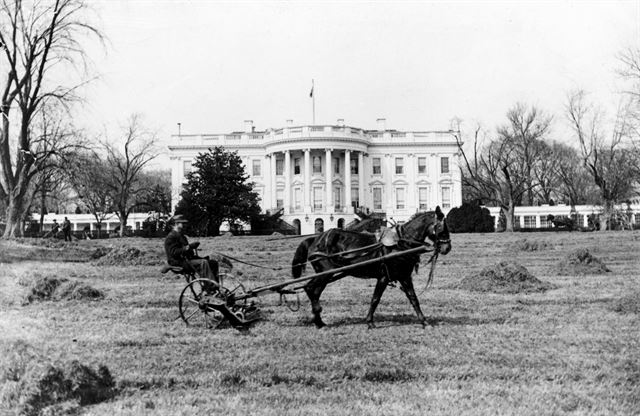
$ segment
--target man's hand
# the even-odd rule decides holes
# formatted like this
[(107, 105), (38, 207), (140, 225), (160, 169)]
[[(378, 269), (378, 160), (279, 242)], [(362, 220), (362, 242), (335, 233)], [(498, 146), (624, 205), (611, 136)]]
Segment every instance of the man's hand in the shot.
[(189, 244), (189, 248), (193, 249), (197, 249), (199, 247), (200, 243), (201, 242), (194, 242)]

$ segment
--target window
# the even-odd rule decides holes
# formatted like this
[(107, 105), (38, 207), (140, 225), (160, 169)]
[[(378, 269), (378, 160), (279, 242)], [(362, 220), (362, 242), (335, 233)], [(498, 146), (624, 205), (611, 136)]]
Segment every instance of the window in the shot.
[(373, 209), (376, 210), (381, 210), (382, 208), (382, 188), (376, 187), (374, 188), (373, 189)]
[(447, 186), (443, 186), (441, 189), (442, 199), (442, 207), (443, 209), (447, 209), (451, 207), (451, 188)]
[(398, 174), (404, 174), (404, 159), (402, 158), (395, 158), (395, 173)]
[(340, 172), (340, 159), (338, 158), (333, 158), (333, 171), (335, 174), (339, 174)]
[(322, 173), (321, 158), (320, 156), (314, 156), (312, 161), (313, 173)]
[(261, 160), (255, 159), (252, 162), (252, 176), (261, 176)]
[(419, 207), (418, 207), (420, 211), (424, 211), (428, 210), (428, 200), (429, 188), (427, 187), (419, 187), (418, 190)]
[(276, 174), (277, 176), (281, 176), (283, 175), (284, 165), (284, 160), (282, 159), (276, 159)]
[(514, 227), (520, 228), (520, 216), (514, 216)]
[(357, 188), (352, 188), (351, 197), (351, 206), (355, 208), (357, 208), (360, 206), (359, 195), (359, 188), (355, 187)]
[(183, 162), (183, 168), (184, 176), (186, 177), (188, 174), (192, 172), (192, 161), (188, 161), (186, 160), (184, 161)]
[(525, 215), (524, 218), (524, 228), (536, 228), (536, 216), (532, 215)]
[(541, 228), (545, 228), (552, 227), (552, 222), (551, 222), (547, 220), (548, 216), (547, 215), (543, 215), (541, 216), (540, 217), (540, 224)]
[(396, 188), (396, 209), (404, 209), (405, 207), (405, 188)]
[(282, 189), (280, 189), (276, 191), (276, 208), (279, 209), (283, 208), (284, 206), (284, 190)]
[(358, 161), (355, 159), (350, 159), (350, 170), (351, 174), (358, 174)]
[(294, 188), (294, 205), (296, 210), (300, 210), (301, 209), (302, 197), (302, 192), (300, 187), (295, 187), (297, 188)]
[(379, 158), (372, 158), (372, 162), (373, 174), (376, 175), (380, 175), (381, 173), (381, 159)]
[(449, 173), (449, 158), (447, 157), (442, 157), (441, 160), (441, 173), (443, 173), (444, 174)]
[(427, 158), (425, 157), (418, 157), (418, 174), (427, 174)]
[(314, 210), (321, 210), (322, 208), (323, 193), (321, 187), (314, 187), (313, 190), (313, 206)]
[(299, 175), (301, 170), (300, 169), (300, 158), (294, 158), (294, 173), (295, 175)]
[(336, 211), (340, 210), (341, 206), (341, 188), (337, 187), (333, 189), (334, 197), (334, 207)]
[[(583, 227), (585, 224), (585, 215), (581, 214), (578, 214), (577, 217), (577, 225), (581, 227)], [(640, 214), (635, 214), (636, 219), (636, 223), (638, 223), (640, 219)]]

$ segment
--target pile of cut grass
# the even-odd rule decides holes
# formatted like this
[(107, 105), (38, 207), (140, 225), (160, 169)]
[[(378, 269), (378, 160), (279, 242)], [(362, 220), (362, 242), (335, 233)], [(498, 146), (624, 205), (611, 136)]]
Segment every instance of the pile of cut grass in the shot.
[(622, 314), (640, 314), (640, 290), (635, 290), (625, 295), (613, 302), (611, 309), (616, 312)]
[(94, 265), (101, 266), (148, 266), (161, 265), (165, 263), (163, 256), (161, 253), (143, 251), (136, 247), (128, 246), (124, 246), (112, 247), (101, 247), (95, 250), (91, 256)]
[(549, 248), (549, 244), (545, 241), (541, 240), (530, 240), (526, 239), (517, 240), (513, 246), (516, 250), (521, 251), (525, 251), (529, 252), (545, 250)]
[(37, 352), (29, 345), (20, 341), (12, 344), (4, 351), (0, 360), (0, 414), (33, 416), (42, 415), (77, 414), (81, 406), (98, 403), (113, 397), (116, 393), (114, 380), (107, 366), (100, 365), (96, 370), (75, 360), (67, 363), (53, 363)]
[(550, 283), (541, 281), (534, 276), (523, 266), (515, 262), (507, 261), (503, 261), (494, 265), (486, 267), (476, 274), (463, 278), (454, 288), (478, 292), (488, 292), (506, 294), (544, 292), (551, 289), (555, 289), (557, 287)]
[(602, 274), (612, 271), (604, 264), (604, 262), (590, 253), (588, 249), (582, 248), (571, 252), (568, 256), (557, 264), (556, 270), (559, 275), (564, 275)]
[(18, 283), (28, 288), (23, 301), (23, 305), (29, 304), (37, 301), (58, 300), (96, 300), (101, 299), (105, 296), (102, 292), (84, 283), (63, 278), (57, 278), (49, 276), (38, 276), (32, 279), (27, 279), (21, 278)]

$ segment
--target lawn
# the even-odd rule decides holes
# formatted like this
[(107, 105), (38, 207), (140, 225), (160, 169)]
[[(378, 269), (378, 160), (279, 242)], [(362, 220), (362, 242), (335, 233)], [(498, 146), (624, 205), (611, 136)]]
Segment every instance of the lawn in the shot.
[[(386, 290), (376, 314), (377, 328), (369, 331), (364, 323), (375, 281), (346, 278), (329, 286), (322, 295), (323, 317), (328, 327), (318, 331), (311, 323), (310, 302), (301, 294), (302, 308), (295, 313), (279, 305), (277, 294), (259, 298), (263, 318), (244, 333), (229, 327), (209, 331), (187, 327), (178, 318), (177, 299), (185, 281), (159, 273), (162, 251), (162, 240), (124, 239), (70, 242), (0, 242), (0, 358), (4, 376), (0, 372), (0, 394), (21, 375), (7, 376), (7, 368), (16, 368), (16, 350), (29, 351), (29, 358), (62, 367), (74, 359), (90, 367), (107, 366), (116, 384), (112, 396), (95, 404), (72, 403), (56, 411), (72, 414), (111, 415), (251, 414), (270, 415), (387, 415), (396, 414), (491, 415), (502, 414), (525, 415), (580, 414), (631, 415), (640, 413), (640, 267), (640, 231), (594, 233), (453, 234), (451, 253), (439, 259), (433, 286), (424, 289), (429, 267), (422, 267), (414, 280), (424, 313), (432, 325), (422, 330), (405, 295), (396, 287)], [(202, 240), (203, 255), (214, 251), (281, 270), (264, 270), (235, 262), (232, 274), (250, 288), (289, 279), (289, 265), (299, 240), (267, 241), (267, 237), (220, 237)], [(517, 261), (539, 279), (556, 287), (546, 292), (502, 294), (461, 289), (460, 280), (502, 260)], [(105, 296), (96, 300), (54, 299), (23, 304), (32, 281), (49, 276), (79, 282), (101, 291)], [(586, 248), (612, 269), (610, 273), (591, 275), (560, 274), (558, 264), (577, 248)], [(89, 258), (96, 249), (107, 246), (139, 248), (145, 261), (123, 266)], [(6, 402), (0, 412), (14, 410)]]

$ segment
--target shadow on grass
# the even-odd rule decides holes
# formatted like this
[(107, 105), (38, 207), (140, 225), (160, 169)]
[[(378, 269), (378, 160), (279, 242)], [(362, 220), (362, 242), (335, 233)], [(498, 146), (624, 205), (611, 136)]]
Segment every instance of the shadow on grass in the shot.
[[(504, 317), (496, 317), (478, 318), (466, 316), (459, 316), (455, 317), (449, 316), (430, 316), (426, 318), (429, 326), (474, 326), (492, 324), (503, 324), (508, 320)], [(420, 322), (414, 314), (393, 315), (375, 314), (374, 321), (376, 327), (381, 328), (396, 326), (420, 326)], [(338, 328), (344, 326), (349, 326), (366, 325), (365, 318), (351, 317), (347, 317), (329, 321), (325, 320), (328, 328)], [(298, 322), (280, 325), (290, 327), (302, 327), (307, 326), (311, 328), (315, 327), (310, 316), (299, 320)]]

